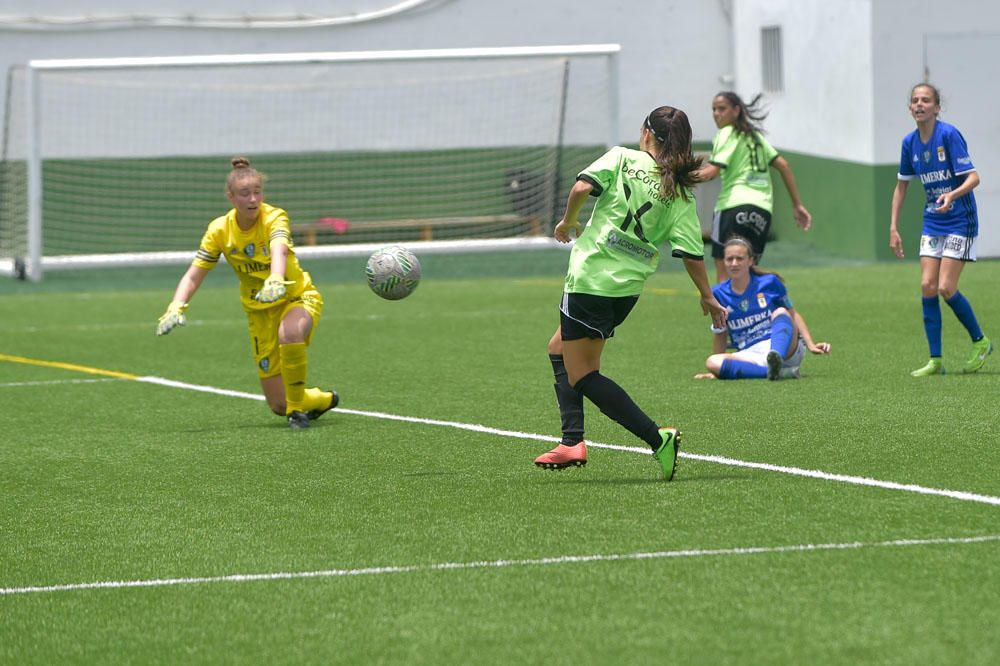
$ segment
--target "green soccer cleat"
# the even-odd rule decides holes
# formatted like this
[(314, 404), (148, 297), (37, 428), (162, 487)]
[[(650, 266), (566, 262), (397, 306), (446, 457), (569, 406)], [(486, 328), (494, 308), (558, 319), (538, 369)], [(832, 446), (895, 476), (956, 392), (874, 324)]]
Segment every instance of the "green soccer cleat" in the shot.
[(946, 374), (941, 358), (932, 357), (925, 366), (911, 372), (911, 376), (916, 377), (923, 377), (942, 374)]
[(661, 440), (660, 446), (654, 450), (653, 455), (659, 462), (661, 466), (664, 480), (669, 482), (673, 478), (676, 467), (677, 459), (682, 433), (675, 428), (669, 427), (659, 428)]
[(988, 338), (984, 336), (978, 341), (973, 343), (973, 352), (963, 369), (963, 373), (974, 373), (980, 370), (985, 363), (987, 356), (993, 352), (994, 347), (992, 343)]

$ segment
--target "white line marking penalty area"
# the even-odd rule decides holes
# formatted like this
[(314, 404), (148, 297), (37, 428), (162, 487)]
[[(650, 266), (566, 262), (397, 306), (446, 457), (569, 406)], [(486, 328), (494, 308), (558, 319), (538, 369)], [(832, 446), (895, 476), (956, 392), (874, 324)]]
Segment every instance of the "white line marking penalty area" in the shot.
[[(957, 500), (1000, 506), (1000, 497), (961, 491), (926, 487), (915, 484), (907, 484), (864, 477), (740, 460), (719, 456), (696, 454), (682, 451), (679, 455), (683, 458), (735, 467), (739, 467), (889, 490), (944, 497)], [(0, 361), (5, 361), (67, 370), (106, 377), (130, 380), (169, 387), (239, 398), (263, 401), (263, 395), (177, 381), (153, 376), (143, 376), (68, 363), (33, 359), (0, 353)], [(395, 415), (386, 413), (338, 408), (339, 413), (375, 418), (454, 428), (512, 438), (549, 442), (558, 442), (559, 438), (538, 434), (493, 428), (480, 425), (433, 419)], [(648, 455), (652, 454), (648, 448), (624, 446), (589, 441), (587, 446)]]
[(105, 581), (38, 586), (0, 588), (0, 596), (5, 596), (106, 589), (142, 588), (223, 583), (238, 583), (321, 578), (334, 578), (464, 570), (500, 569), (516, 567), (562, 565), (663, 559), (806, 553), (829, 551), (903, 547), (976, 544), (1000, 541), (1000, 534), (983, 536), (917, 539), (904, 539), (875, 542), (857, 542), (726, 548), (722, 549), (699, 549), (609, 554), (573, 555), (537, 558), (424, 564), (292, 572), (284, 572), (179, 578), (151, 579), (123, 581)]
[[(858, 476), (829, 473), (822, 471), (747, 461), (718, 456), (689, 453), (681, 451), (680, 457), (698, 461), (844, 483), (948, 498), (1000, 506), (1000, 497), (887, 481)], [(539, 434), (499, 429), (481, 425), (376, 412), (338, 408), (337, 412), (367, 417), (454, 428), (506, 437), (536, 441), (559, 442), (560, 438)], [(137, 381), (185, 389), (258, 400), (265, 399), (260, 395), (186, 383), (155, 377), (136, 377)], [(651, 451), (644, 447), (633, 447), (588, 441), (588, 446), (649, 455)]]

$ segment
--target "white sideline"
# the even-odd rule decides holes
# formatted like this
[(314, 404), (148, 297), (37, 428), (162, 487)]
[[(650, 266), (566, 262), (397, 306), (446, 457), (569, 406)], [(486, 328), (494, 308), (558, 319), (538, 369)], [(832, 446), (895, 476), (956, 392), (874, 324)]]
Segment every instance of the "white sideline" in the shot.
[(440, 563), (294, 572), (285, 572), (121, 581), (105, 581), (39, 586), (0, 588), (0, 596), (102, 589), (139, 588), (220, 583), (236, 583), (314, 578), (330, 578), (459, 570), (498, 569), (514, 567), (662, 559), (797, 553), (874, 548), (970, 544), (1000, 541), (1000, 535), (982, 535), (984, 536), (922, 539), (904, 539), (876, 542), (857, 542), (745, 547), (718, 549), (698, 549), (610, 554), (573, 555), (539, 558)]
[[(953, 490), (933, 488), (856, 476), (830, 473), (822, 471), (747, 461), (718, 456), (689, 453), (681, 451), (679, 457), (730, 466), (747, 468), (864, 486), (936, 496), (1000, 506), (1000, 497)], [(499, 429), (482, 425), (389, 414), (388, 413), (337, 408), (337, 412), (374, 418), (448, 427), (519, 439), (550, 442), (558, 442), (561, 438), (532, 433)], [(136, 381), (222, 395), (264, 401), (262, 395), (182, 382), (152, 376), (136, 377)], [(651, 455), (651, 451), (645, 447), (634, 447), (587, 441), (588, 447), (600, 448)]]

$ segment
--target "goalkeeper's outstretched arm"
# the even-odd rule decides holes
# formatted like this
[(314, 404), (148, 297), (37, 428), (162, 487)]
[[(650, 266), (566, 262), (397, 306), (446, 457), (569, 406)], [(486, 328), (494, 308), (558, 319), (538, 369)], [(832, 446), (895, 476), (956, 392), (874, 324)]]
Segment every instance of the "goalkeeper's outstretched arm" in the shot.
[(192, 264), (179, 281), (172, 300), (164, 314), (159, 318), (156, 332), (158, 336), (165, 335), (177, 326), (184, 325), (186, 320), (184, 314), (190, 301), (200, 286), (208, 272), (207, 270)]
[(196, 265), (191, 265), (179, 281), (172, 300), (189, 303), (207, 275), (209, 271)]

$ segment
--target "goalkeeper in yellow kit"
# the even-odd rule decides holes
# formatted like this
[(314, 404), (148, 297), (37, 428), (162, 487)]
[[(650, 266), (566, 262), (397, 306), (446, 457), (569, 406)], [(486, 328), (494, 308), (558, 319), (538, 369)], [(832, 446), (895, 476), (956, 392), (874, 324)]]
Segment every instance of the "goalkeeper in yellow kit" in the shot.
[(285, 211), (263, 202), (264, 176), (251, 166), (248, 158), (235, 157), (226, 184), (226, 195), (234, 206), (229, 212), (211, 222), (202, 239), (194, 260), (179, 282), (167, 311), (159, 320), (156, 332), (159, 337), (185, 322), (185, 310), (206, 276), (223, 255), (239, 278), (241, 299), (247, 317), (253, 352), (264, 395), (272, 411), (287, 418), (291, 429), (307, 428), (311, 421), (338, 405), (339, 399), (337, 392), (306, 387), (308, 361), (307, 348), (322, 312), (323, 301), (308, 273), (303, 271), (293, 251), (288, 217)]

